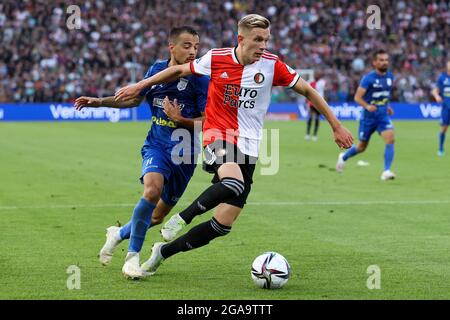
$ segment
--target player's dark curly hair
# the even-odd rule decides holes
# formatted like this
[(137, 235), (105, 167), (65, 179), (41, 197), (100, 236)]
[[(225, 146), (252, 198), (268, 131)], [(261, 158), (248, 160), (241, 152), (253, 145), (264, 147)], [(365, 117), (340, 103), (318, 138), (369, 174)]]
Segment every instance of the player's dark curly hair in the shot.
[(187, 33), (196, 36), (198, 36), (198, 33), (193, 27), (189, 26), (183, 26), (179, 27), (176, 27), (171, 29), (169, 35), (169, 41), (171, 42), (175, 42), (177, 41), (179, 36), (183, 33)]
[(377, 49), (377, 50), (373, 52), (372, 56), (373, 60), (376, 60), (379, 54), (387, 54), (387, 51), (383, 49)]

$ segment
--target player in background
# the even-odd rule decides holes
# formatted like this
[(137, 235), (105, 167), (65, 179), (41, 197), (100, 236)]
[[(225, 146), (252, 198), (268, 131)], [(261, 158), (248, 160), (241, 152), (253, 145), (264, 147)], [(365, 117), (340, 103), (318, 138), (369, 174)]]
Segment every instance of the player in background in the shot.
[[(152, 118), (152, 124), (141, 151), (142, 157), (142, 173), (140, 179), (144, 186), (144, 191), (134, 210), (131, 220), (121, 228), (113, 226), (107, 229), (106, 242), (99, 254), (100, 262), (105, 265), (111, 261), (114, 250), (123, 239), (130, 239), (128, 251), (122, 271), (125, 277), (135, 279), (144, 277), (144, 273), (140, 267), (139, 253), (142, 247), (147, 230), (150, 226), (159, 224), (175, 205), (183, 193), (194, 172), (196, 165), (196, 158), (201, 151), (198, 135), (201, 129), (206, 101), (209, 78), (205, 76), (190, 76), (186, 76), (161, 85), (149, 87), (143, 90), (133, 99), (123, 102), (116, 102), (113, 97), (101, 98), (80, 97), (76, 100), (75, 105), (78, 111), (85, 107), (96, 107), (129, 108), (139, 106), (142, 100), (146, 99), (150, 107)], [(171, 29), (169, 37), (170, 60), (158, 61), (150, 67), (144, 78), (148, 78), (172, 66), (180, 65), (194, 60), (197, 54), (199, 43), (198, 33), (192, 28), (188, 26)], [(190, 132), (190, 141), (180, 140), (174, 133), (182, 134), (179, 128), (184, 128)], [(178, 156), (183, 156), (182, 161), (174, 162), (171, 152), (176, 152)], [(196, 120), (199, 125), (199, 132), (194, 133)], [(176, 103), (176, 107), (169, 103), (169, 98)], [(180, 145), (183, 150), (179, 151)]]
[(379, 49), (373, 55), (373, 65), (375, 69), (363, 77), (358, 87), (354, 98), (356, 102), (364, 108), (359, 125), (359, 144), (353, 146), (345, 152), (339, 154), (336, 169), (337, 172), (342, 172), (348, 159), (356, 155), (365, 151), (369, 143), (372, 134), (376, 131), (380, 134), (385, 143), (384, 160), (384, 170), (381, 175), (381, 180), (390, 180), (395, 178), (395, 174), (391, 171), (391, 167), (394, 156), (394, 128), (390, 116), (393, 115), (393, 110), (389, 104), (394, 81), (394, 75), (388, 70), (389, 62), (389, 56), (386, 51)]
[(116, 99), (120, 101), (133, 98), (143, 89), (176, 78), (193, 74), (207, 75), (211, 77), (208, 94), (203, 131), (205, 160), (204, 169), (215, 174), (211, 185), (187, 208), (179, 214), (173, 216), (164, 227), (167, 240), (173, 239), (182, 228), (196, 217), (216, 207), (213, 218), (192, 228), (185, 234), (168, 243), (156, 243), (153, 247), (150, 259), (141, 266), (146, 272), (154, 273), (162, 261), (180, 252), (187, 251), (207, 245), (213, 239), (228, 234), (244, 206), (252, 185), (252, 178), (262, 136), (263, 121), (270, 102), (272, 86), (283, 86), (291, 88), (311, 100), (316, 108), (321, 112), (331, 125), (336, 143), (341, 147), (350, 148), (353, 140), (350, 132), (341, 125), (323, 98), (292, 69), (285, 64), (276, 56), (266, 51), (270, 35), (269, 21), (260, 15), (252, 14), (242, 18), (238, 25), (238, 46), (234, 48), (212, 49), (202, 57), (190, 63), (172, 67), (150, 78), (123, 88), (116, 92)]
[(441, 128), (439, 135), (439, 145), (438, 156), (444, 156), (444, 146), (446, 134), (448, 127), (450, 123), (450, 59), (447, 62), (447, 70), (440, 75), (436, 83), (436, 87), (432, 90), (432, 94), (437, 102), (442, 104), (441, 116), (441, 120), (440, 124)]
[[(314, 106), (311, 101), (307, 100), (308, 111), (307, 128), (306, 134), (305, 136), (305, 140), (310, 140), (315, 141), (319, 140), (317, 136), (320, 123), (320, 113)], [(314, 80), (310, 82), (311, 87), (315, 89), (322, 97), (325, 97), (324, 92), (326, 83), (319, 73), (317, 73)], [(314, 122), (314, 127), (313, 134), (311, 137), (311, 129), (313, 120)]]

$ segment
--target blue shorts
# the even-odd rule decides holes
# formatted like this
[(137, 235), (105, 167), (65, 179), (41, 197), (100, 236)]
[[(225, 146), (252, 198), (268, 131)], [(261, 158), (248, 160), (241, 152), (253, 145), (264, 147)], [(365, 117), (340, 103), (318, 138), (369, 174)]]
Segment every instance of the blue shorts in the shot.
[(360, 120), (359, 129), (359, 141), (369, 141), (372, 134), (376, 131), (380, 134), (384, 131), (394, 129), (391, 119), (387, 116), (382, 118), (368, 118)]
[(450, 108), (448, 107), (443, 106), (441, 112), (441, 118), (440, 125), (443, 126), (449, 126), (450, 124)]
[(184, 192), (193, 174), (196, 167), (196, 163), (188, 164), (183, 163), (179, 164), (175, 164), (172, 162), (170, 153), (162, 151), (158, 149), (147, 146), (143, 146), (141, 152), (143, 160), (142, 163), (142, 174), (140, 178), (141, 183), (143, 183), (143, 178), (146, 173), (155, 172), (162, 174), (164, 177), (164, 187), (162, 193), (161, 198), (168, 206), (175, 206), (178, 201)]

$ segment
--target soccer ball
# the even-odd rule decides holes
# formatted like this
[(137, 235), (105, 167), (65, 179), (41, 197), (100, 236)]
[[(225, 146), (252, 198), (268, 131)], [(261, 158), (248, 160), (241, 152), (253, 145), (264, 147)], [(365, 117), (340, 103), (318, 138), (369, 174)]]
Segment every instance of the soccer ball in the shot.
[(254, 260), (252, 264), (251, 272), (251, 276), (256, 285), (261, 288), (270, 289), (276, 289), (280, 288), (284, 286), (288, 280), (291, 274), (291, 270), (290, 266), (288, 262), (281, 254), (274, 252), (265, 252)]

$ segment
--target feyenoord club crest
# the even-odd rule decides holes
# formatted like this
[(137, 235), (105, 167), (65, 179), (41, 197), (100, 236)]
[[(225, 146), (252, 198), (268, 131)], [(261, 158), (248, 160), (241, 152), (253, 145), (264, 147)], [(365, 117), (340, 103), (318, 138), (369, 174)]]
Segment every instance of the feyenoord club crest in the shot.
[(181, 78), (180, 77), (178, 84), (177, 83), (177, 88), (180, 92), (181, 91), (185, 90), (189, 81), (187, 79)]
[(262, 73), (258, 72), (259, 73), (255, 74), (254, 79), (254, 81), (258, 84), (262, 83), (265, 79), (264, 75)]

